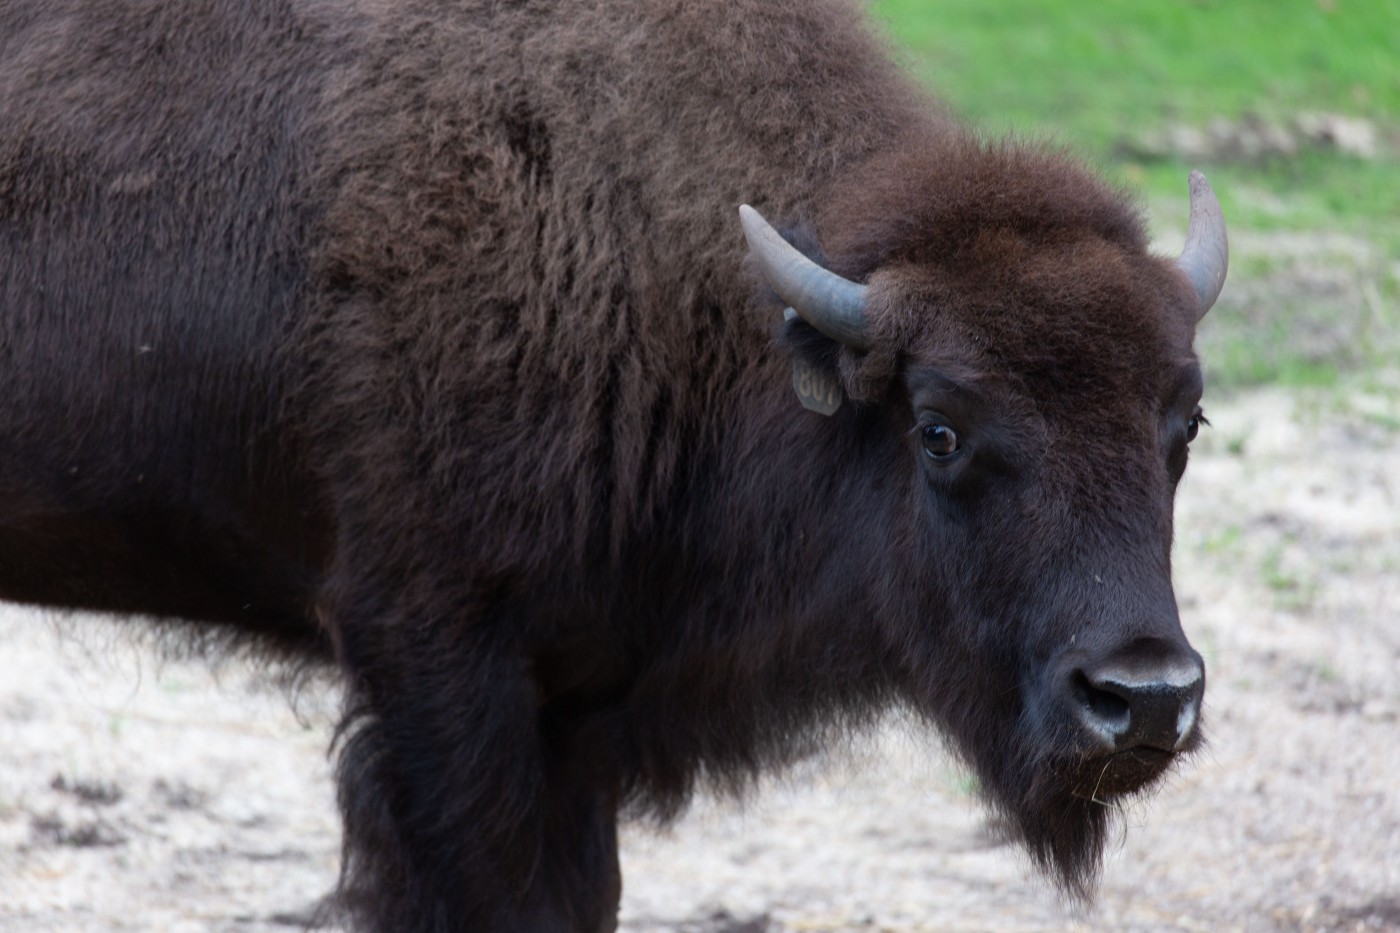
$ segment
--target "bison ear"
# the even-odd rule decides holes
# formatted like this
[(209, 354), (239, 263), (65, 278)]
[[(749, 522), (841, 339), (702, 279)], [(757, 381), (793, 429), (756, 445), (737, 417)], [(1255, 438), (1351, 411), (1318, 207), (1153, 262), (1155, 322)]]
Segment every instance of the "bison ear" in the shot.
[(807, 324), (793, 308), (789, 307), (784, 311), (785, 321), (782, 340), (791, 355), (793, 370), (792, 385), (800, 403), (807, 409), (829, 417), (844, 404), (846, 394), (842, 387), (839, 375), (840, 344)]
[[(788, 306), (784, 312), (786, 322), (782, 340), (791, 355), (793, 366), (792, 386), (802, 406), (827, 417), (839, 409), (847, 397), (839, 377), (841, 348), (845, 346), (857, 351), (869, 350), (870, 340), (865, 315), (867, 287), (831, 272), (784, 237), (748, 204), (739, 206), (742, 227), (755, 264), (765, 283)], [(797, 237), (807, 231), (797, 230)]]

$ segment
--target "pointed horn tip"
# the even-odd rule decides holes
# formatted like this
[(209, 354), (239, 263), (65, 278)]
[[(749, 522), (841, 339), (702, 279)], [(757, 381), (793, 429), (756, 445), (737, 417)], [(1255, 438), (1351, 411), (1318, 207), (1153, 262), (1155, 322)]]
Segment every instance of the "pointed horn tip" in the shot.
[(1228, 269), (1228, 240), (1224, 218), (1219, 202), (1204, 174), (1197, 170), (1192, 170), (1189, 175), (1190, 209), (1186, 243), (1177, 264), (1191, 281), (1197, 293), (1201, 318), (1212, 307), (1223, 288)]
[(741, 204), (738, 209), (741, 225), (750, 248), (754, 248), (763, 240), (778, 236), (765, 219), (756, 209), (747, 204)]
[(770, 224), (758, 210), (746, 203), (739, 205), (738, 211), (741, 223), (745, 230), (759, 231), (772, 228)]
[(1188, 182), (1190, 198), (1193, 204), (1205, 202), (1213, 204), (1218, 211), (1218, 200), (1211, 185), (1205, 175), (1198, 170), (1192, 170), (1188, 177)]
[[(1197, 226), (1199, 218), (1212, 228), (1210, 232), (1218, 233), (1219, 239), (1218, 247), (1224, 255), (1228, 255), (1228, 248), (1225, 222), (1219, 201), (1205, 175), (1198, 170), (1192, 170), (1189, 175), (1190, 219), (1188, 226), (1188, 239), (1192, 234), (1191, 228)], [(1207, 231), (1203, 226), (1197, 235), (1207, 235)]]

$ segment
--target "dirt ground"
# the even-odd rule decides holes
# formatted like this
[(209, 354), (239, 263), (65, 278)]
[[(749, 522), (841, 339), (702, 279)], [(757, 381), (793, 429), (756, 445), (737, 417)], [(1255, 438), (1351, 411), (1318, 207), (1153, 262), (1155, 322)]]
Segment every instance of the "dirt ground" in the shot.
[[(1400, 428), (1395, 427), (1400, 371), (1317, 392), (1262, 391), (1206, 402), (1214, 427), (1202, 434), (1178, 502), (1177, 579), (1185, 627), (1207, 660), (1209, 749), (1151, 799), (1127, 806), (1094, 911), (1069, 909), (992, 830), (964, 772), (927, 736), (894, 720), (866, 745), (786, 775), (745, 806), (707, 799), (669, 833), (631, 826), (625, 831), (622, 928), (630, 933), (827, 931), (1066, 930), (1400, 930)], [(0, 931), (284, 931), (299, 927), (336, 877), (338, 837), (327, 748), (337, 698), (332, 688), (310, 685), (295, 695), (235, 663), (212, 674), (204, 664), (159, 661), (110, 623), (86, 617), (67, 621), (0, 606)]]

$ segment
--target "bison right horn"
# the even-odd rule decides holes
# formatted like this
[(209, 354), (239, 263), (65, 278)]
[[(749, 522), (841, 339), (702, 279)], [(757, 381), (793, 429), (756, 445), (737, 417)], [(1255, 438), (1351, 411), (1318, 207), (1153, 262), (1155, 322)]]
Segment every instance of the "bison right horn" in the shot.
[(1192, 171), (1189, 178), (1190, 192), (1190, 215), (1185, 245), (1176, 265), (1186, 276), (1194, 287), (1198, 301), (1198, 321), (1210, 310), (1223, 288), (1228, 267), (1228, 246), (1225, 223), (1219, 203), (1204, 175), (1198, 171)]
[(739, 207), (740, 218), (749, 247), (766, 282), (807, 323), (826, 336), (856, 350), (868, 350), (871, 343), (865, 318), (866, 286), (846, 279), (813, 262), (790, 244), (751, 206), (744, 204)]

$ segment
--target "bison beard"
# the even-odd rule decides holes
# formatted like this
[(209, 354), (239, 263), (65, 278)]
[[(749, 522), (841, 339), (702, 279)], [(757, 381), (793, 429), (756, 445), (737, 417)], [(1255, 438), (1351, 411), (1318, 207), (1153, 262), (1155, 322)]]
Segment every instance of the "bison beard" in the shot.
[(340, 904), (357, 930), (598, 932), (614, 929), (620, 889), (615, 826), (619, 813), (674, 817), (702, 785), (733, 792), (902, 704), (926, 716), (973, 767), (1010, 830), (1072, 895), (1090, 895), (1113, 801), (1150, 786), (1198, 743), (1204, 669), (1182, 632), (1170, 578), (1173, 497), (1201, 418), (1194, 326), (1218, 296), (1227, 263), (1223, 222), (1205, 179), (1193, 175), (1188, 243), (1179, 258), (1153, 256), (1131, 203), (1066, 154), (1041, 146), (979, 140), (898, 72), (854, 5), (838, 0), (568, 0), (564, 2), (247, 0), (225, 3), (10, 0), (0, 10), (0, 500), (0, 599), (160, 618), (174, 640), (226, 644), (339, 672), (347, 694), (337, 745), (345, 840)]
[(1120, 753), (1121, 757), (1108, 761), (1088, 756), (1067, 760), (1004, 757), (976, 769), (987, 783), (986, 798), (1005, 818), (1007, 835), (1024, 844), (1035, 862), (1053, 875), (1063, 892), (1083, 902), (1090, 899), (1101, 865), (1101, 857), (1117, 802), (1125, 795), (1146, 790), (1162, 777), (1171, 757), (1166, 753), (1150, 749)]

